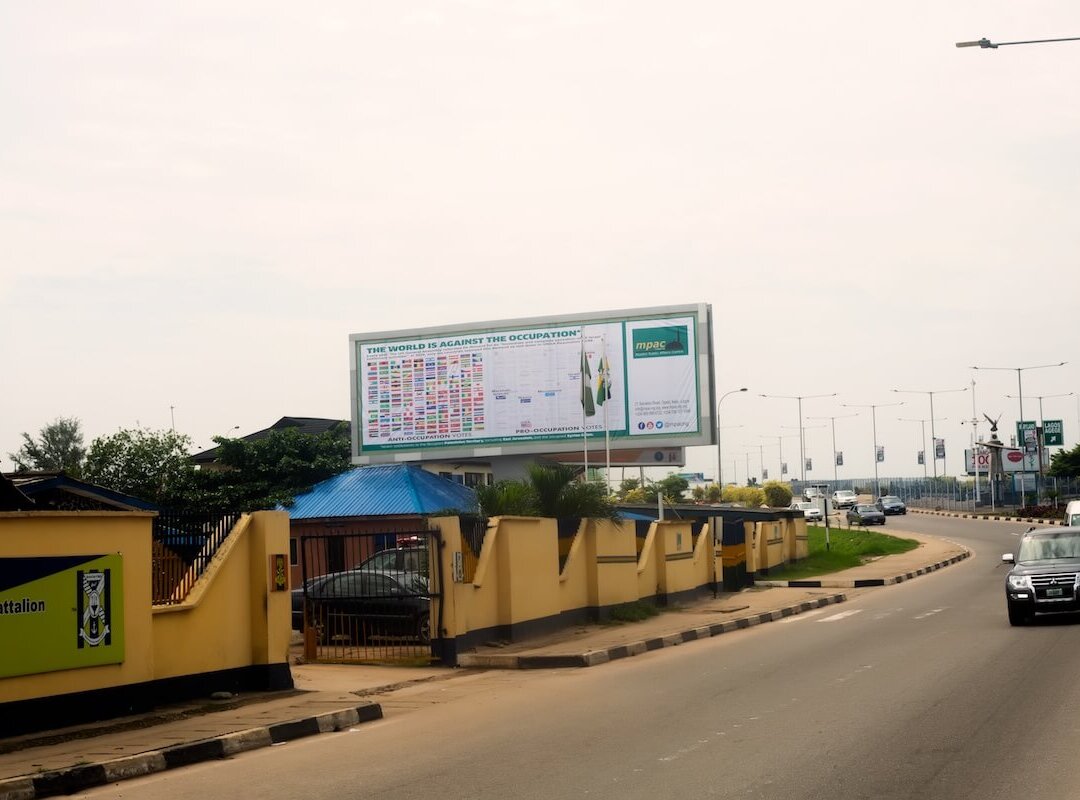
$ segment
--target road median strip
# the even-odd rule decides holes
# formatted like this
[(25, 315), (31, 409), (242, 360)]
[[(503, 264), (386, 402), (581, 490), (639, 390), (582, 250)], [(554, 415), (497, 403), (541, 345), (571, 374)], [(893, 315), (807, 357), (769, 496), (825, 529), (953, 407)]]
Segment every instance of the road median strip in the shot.
[(852, 589), (894, 585), (943, 568), (970, 557), (971, 552), (966, 550), (956, 555), (916, 570), (885, 578), (861, 579), (795, 579), (787, 581), (777, 580), (755, 580), (755, 586), (774, 587), (805, 588), (841, 588)]

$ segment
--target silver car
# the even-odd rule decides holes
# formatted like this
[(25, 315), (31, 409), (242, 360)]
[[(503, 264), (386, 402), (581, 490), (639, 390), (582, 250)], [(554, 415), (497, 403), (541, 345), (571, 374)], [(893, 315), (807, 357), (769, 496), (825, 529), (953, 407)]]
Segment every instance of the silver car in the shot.
[(808, 521), (819, 522), (823, 520), (823, 514), (818, 504), (813, 502), (800, 501), (792, 503), (791, 510), (799, 510), (803, 512), (804, 516)]

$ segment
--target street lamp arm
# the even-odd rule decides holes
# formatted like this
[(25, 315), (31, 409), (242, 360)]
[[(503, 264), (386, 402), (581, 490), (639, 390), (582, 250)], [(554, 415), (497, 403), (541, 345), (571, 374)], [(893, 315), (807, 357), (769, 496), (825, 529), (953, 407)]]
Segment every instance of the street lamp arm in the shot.
[(1016, 45), (1039, 43), (1052, 43), (1070, 41), (1080, 41), (1080, 37), (1070, 37), (1034, 40), (1030, 40), (1006, 42), (999, 42), (995, 43), (985, 38), (975, 41), (955, 42), (956, 48), (978, 47), (985, 49), (995, 49), (1001, 46)]
[(1048, 368), (1063, 366), (1069, 362), (1063, 361), (1058, 363), (1018, 367), (975, 366), (971, 366), (970, 368), (976, 370), (988, 370), (1011, 371), (1019, 371), (1031, 369)]

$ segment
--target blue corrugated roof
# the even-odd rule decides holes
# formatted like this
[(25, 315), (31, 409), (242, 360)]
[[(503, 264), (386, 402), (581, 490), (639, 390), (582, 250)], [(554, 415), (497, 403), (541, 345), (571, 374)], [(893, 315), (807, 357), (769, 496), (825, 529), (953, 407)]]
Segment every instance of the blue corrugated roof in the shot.
[(448, 510), (473, 513), (478, 505), (473, 489), (410, 465), (400, 464), (359, 467), (319, 483), (308, 492), (295, 498), (294, 504), (287, 509), (291, 519), (310, 519), (425, 514)]

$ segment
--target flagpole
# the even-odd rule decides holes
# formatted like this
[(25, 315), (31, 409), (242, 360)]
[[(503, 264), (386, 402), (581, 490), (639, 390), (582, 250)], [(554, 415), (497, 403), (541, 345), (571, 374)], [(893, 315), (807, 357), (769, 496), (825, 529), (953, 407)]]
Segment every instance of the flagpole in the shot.
[(605, 452), (606, 456), (606, 477), (608, 494), (612, 494), (611, 479), (611, 465), (610, 436), (608, 419), (608, 415), (610, 384), (610, 369), (606, 359), (606, 334), (602, 338), (601, 346), (602, 352), (601, 366), (606, 370), (603, 377), (604, 401)]
[(582, 417), (583, 450), (584, 472), (585, 481), (588, 481), (588, 449), (586, 419), (586, 412), (585, 393), (590, 390), (586, 383), (586, 368), (587, 364), (585, 350), (585, 332), (584, 324), (581, 328), (581, 385)]

